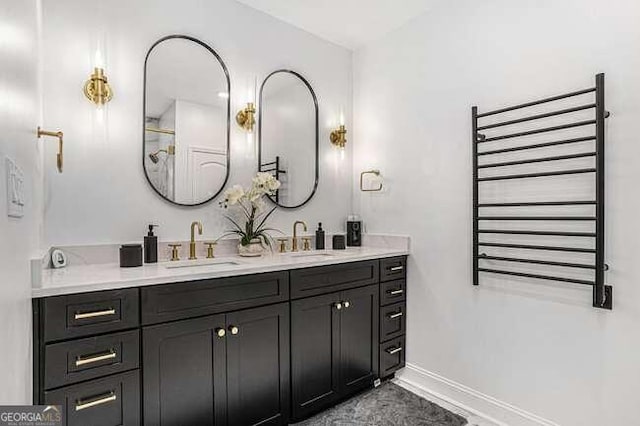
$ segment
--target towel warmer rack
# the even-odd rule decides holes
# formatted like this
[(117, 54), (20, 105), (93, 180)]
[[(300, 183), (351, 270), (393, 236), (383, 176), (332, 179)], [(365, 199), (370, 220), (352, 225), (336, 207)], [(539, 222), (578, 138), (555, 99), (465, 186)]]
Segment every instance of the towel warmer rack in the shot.
[[(288, 173), (285, 170), (281, 169), (281, 165), (280, 156), (276, 156), (274, 161), (260, 164), (260, 172), (271, 172), (277, 180), (280, 180), (280, 175)], [(276, 203), (279, 203), (279, 198), (280, 190), (278, 189), (275, 194), (274, 198)]]
[[(605, 109), (605, 74), (597, 74), (594, 87), (491, 111), (479, 113), (476, 106), (472, 107), (473, 211), (473, 285), (479, 285), (480, 273), (485, 273), (593, 286), (593, 307), (612, 310), (612, 287), (605, 284), (605, 271), (609, 269), (605, 262), (605, 120), (610, 115)], [(479, 186), (486, 182), (494, 182), (592, 174), (595, 179), (595, 193), (593, 198), (588, 200), (497, 202), (480, 202), (479, 197)], [(534, 236), (586, 238), (595, 240), (594, 248), (482, 241), (480, 236), (492, 234), (496, 236)], [(595, 206), (595, 215), (497, 215), (481, 214), (481, 210), (487, 208), (537, 208), (554, 206)], [(505, 113), (595, 93), (595, 101), (575, 106), (487, 124), (479, 124), (482, 119)], [(492, 221), (520, 221), (524, 223), (533, 221), (557, 223), (572, 222), (593, 223), (593, 232), (583, 232), (556, 230), (498, 229), (479, 226)], [(488, 150), (479, 150), (484, 144), (535, 135), (544, 135), (565, 130), (581, 128), (594, 125), (594, 135), (575, 137)], [(595, 149), (585, 152), (556, 155), (544, 155), (530, 158), (479, 164), (479, 159), (496, 154), (518, 153), (528, 153), (534, 150), (576, 144), (583, 142), (595, 142)], [(586, 253), (596, 255), (594, 264), (555, 260), (546, 260), (513, 255), (488, 255), (480, 251), (481, 247), (562, 253)], [(595, 109), (595, 118), (488, 137), (480, 132)], [(591, 280), (581, 279), (553, 275), (523, 272), (484, 266), (486, 261), (578, 269), (592, 271), (595, 277)], [(513, 173), (502, 172), (496, 175), (479, 176), (479, 172), (497, 168), (501, 170), (510, 167), (528, 164), (553, 164), (557, 161), (594, 158), (594, 166), (560, 170)]]

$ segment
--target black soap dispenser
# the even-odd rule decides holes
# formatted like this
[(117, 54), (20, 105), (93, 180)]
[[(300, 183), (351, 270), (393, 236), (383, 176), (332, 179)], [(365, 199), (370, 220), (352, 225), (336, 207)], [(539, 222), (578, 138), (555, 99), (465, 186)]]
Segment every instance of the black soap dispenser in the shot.
[(316, 250), (324, 250), (325, 248), (325, 232), (322, 228), (322, 223), (318, 223), (318, 229), (316, 230), (315, 239), (315, 246)]
[(157, 263), (158, 257), (158, 239), (156, 235), (154, 235), (154, 227), (157, 227), (157, 225), (150, 225), (148, 226), (149, 230), (147, 236), (144, 237), (144, 263)]

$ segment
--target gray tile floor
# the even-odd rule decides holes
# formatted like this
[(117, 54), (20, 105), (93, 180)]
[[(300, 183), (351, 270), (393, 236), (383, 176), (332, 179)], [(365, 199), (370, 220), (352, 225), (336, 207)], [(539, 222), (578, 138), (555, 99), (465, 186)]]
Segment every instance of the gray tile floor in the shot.
[(305, 421), (296, 424), (296, 426), (350, 426), (354, 425), (369, 426), (459, 426), (467, 424), (465, 419), (390, 382), (388, 382), (379, 387), (357, 396), (333, 408)]

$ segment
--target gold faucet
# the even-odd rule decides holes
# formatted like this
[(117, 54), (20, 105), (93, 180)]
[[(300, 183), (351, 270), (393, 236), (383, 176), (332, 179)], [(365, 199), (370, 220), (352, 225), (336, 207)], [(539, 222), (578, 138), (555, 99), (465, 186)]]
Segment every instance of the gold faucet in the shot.
[(293, 225), (293, 233), (292, 248), (292, 252), (296, 252), (298, 251), (297, 232), (297, 225), (303, 225), (304, 232), (307, 232), (307, 224), (303, 221), (295, 221)]
[(189, 260), (197, 260), (196, 253), (195, 230), (196, 225), (197, 226), (199, 235), (202, 235), (203, 231), (203, 228), (201, 223), (197, 221), (194, 221), (191, 225), (191, 236), (190, 243)]

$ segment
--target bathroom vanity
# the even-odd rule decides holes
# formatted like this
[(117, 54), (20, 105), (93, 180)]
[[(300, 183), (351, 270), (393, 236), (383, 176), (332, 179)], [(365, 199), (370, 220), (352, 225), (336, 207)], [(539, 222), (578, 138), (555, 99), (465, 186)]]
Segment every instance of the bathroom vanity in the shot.
[(107, 265), (97, 272), (95, 285), (86, 275), (92, 268), (81, 269), (75, 277), (72, 270), (34, 292), (34, 403), (62, 405), (67, 425), (237, 425), (284, 424), (303, 419), (389, 377), (404, 364), (406, 252), (362, 249), (357, 255), (335, 256), (335, 260), (266, 260), (208, 273), (204, 266), (170, 275), (161, 265), (135, 271), (108, 271), (113, 274), (132, 274), (125, 279), (105, 280)]

